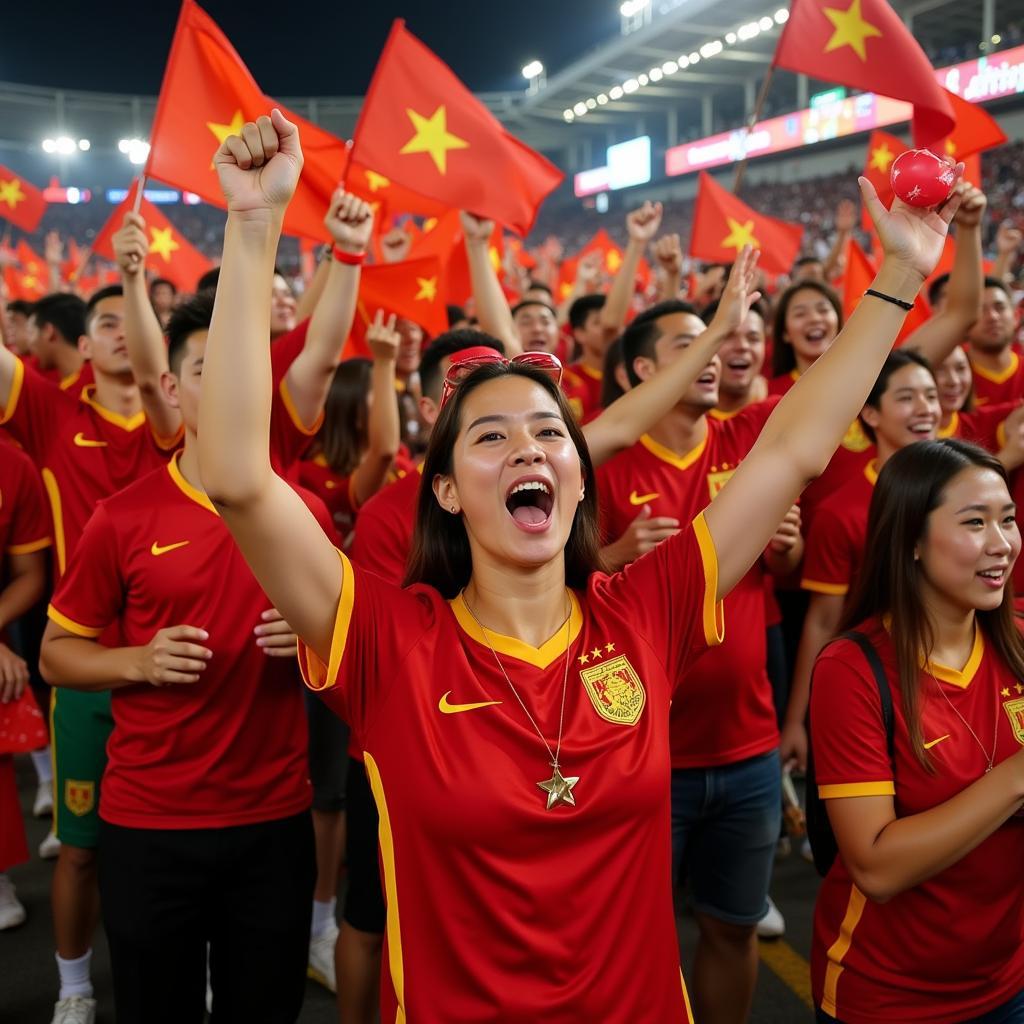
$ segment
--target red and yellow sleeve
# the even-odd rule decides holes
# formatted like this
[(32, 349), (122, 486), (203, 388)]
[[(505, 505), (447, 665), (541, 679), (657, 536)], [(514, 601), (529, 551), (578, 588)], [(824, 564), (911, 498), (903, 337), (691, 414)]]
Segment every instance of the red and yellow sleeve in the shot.
[(74, 407), (77, 400), (30, 368), (19, 359), (16, 363), (11, 387), (6, 404), (0, 412), (0, 423), (10, 436), (17, 441), (37, 465), (53, 440), (54, 434), (64, 414)]
[(5, 460), (10, 460), (10, 473), (12, 485), (13, 511), (10, 531), (8, 536), (7, 553), (13, 555), (27, 554), (45, 549), (52, 543), (52, 525), (40, 477), (30, 459), (12, 445), (5, 445), (0, 456)]
[(818, 658), (812, 678), (810, 720), (816, 781), (821, 799), (895, 795), (893, 768), (889, 758), (887, 740), (877, 687), (862, 653), (849, 641), (838, 641)]
[(822, 508), (814, 520), (807, 541), (801, 581), (802, 589), (828, 595), (843, 596), (848, 593), (853, 575), (851, 551), (843, 521), (830, 509)]

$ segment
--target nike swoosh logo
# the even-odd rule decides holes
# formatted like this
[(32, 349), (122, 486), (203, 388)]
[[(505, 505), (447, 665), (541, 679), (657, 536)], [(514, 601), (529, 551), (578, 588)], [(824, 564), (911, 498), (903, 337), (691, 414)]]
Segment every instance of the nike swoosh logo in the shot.
[(949, 733), (934, 740), (924, 743), (923, 744), (923, 748), (927, 750), (947, 739), (951, 737)]
[(629, 500), (632, 505), (637, 506), (645, 504), (659, 497), (660, 496), (659, 492), (655, 492), (639, 495), (634, 489), (629, 496)]
[(456, 714), (495, 705), (500, 705), (502, 701), (489, 701), (461, 704), (452, 704), (447, 701), (451, 691), (449, 690), (441, 696), (437, 705), (442, 714)]
[(77, 446), (87, 448), (93, 448), (106, 447), (108, 442), (89, 439), (84, 436), (82, 432), (77, 432), (73, 439), (73, 443)]
[(158, 543), (154, 542), (151, 548), (151, 554), (154, 556), (160, 556), (169, 552), (187, 545), (191, 542), (187, 540), (163, 546), (160, 546)]

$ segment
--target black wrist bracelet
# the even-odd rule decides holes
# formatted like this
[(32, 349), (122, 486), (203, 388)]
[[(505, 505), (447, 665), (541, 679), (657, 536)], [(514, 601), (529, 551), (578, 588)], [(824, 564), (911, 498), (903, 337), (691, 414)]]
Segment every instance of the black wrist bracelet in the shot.
[(914, 303), (906, 301), (871, 288), (864, 292), (864, 296), (873, 296), (893, 304), (906, 311), (911, 311), (914, 307)]

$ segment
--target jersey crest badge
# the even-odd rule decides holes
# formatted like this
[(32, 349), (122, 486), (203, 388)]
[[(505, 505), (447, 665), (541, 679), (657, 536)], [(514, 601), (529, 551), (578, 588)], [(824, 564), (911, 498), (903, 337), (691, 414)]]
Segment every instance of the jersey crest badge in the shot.
[(1016, 739), (1020, 744), (1024, 745), (1024, 698), (1017, 698), (1012, 700), (1004, 701), (1003, 706), (1007, 714)]
[(580, 671), (580, 677), (595, 709), (601, 717), (612, 723), (633, 726), (638, 721), (645, 705), (646, 695), (642, 682), (626, 657), (621, 655)]
[(81, 817), (93, 810), (95, 799), (95, 782), (67, 779), (65, 783), (64, 803), (72, 814)]
[(851, 425), (847, 430), (841, 443), (842, 447), (852, 452), (861, 453), (870, 448), (872, 443), (865, 433), (858, 418)]
[(735, 467), (727, 470), (712, 472), (707, 475), (708, 488), (709, 492), (709, 499), (713, 500), (722, 489), (735, 471)]

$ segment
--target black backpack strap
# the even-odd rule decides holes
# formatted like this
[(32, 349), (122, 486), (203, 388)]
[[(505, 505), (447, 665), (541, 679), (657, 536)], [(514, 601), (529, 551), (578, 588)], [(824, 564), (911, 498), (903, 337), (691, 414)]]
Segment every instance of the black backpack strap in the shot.
[(865, 657), (872, 672), (878, 691), (886, 737), (889, 758), (895, 773), (895, 737), (893, 704), (890, 684), (877, 650), (865, 634), (854, 630), (841, 634), (841, 638), (849, 640), (856, 644)]

